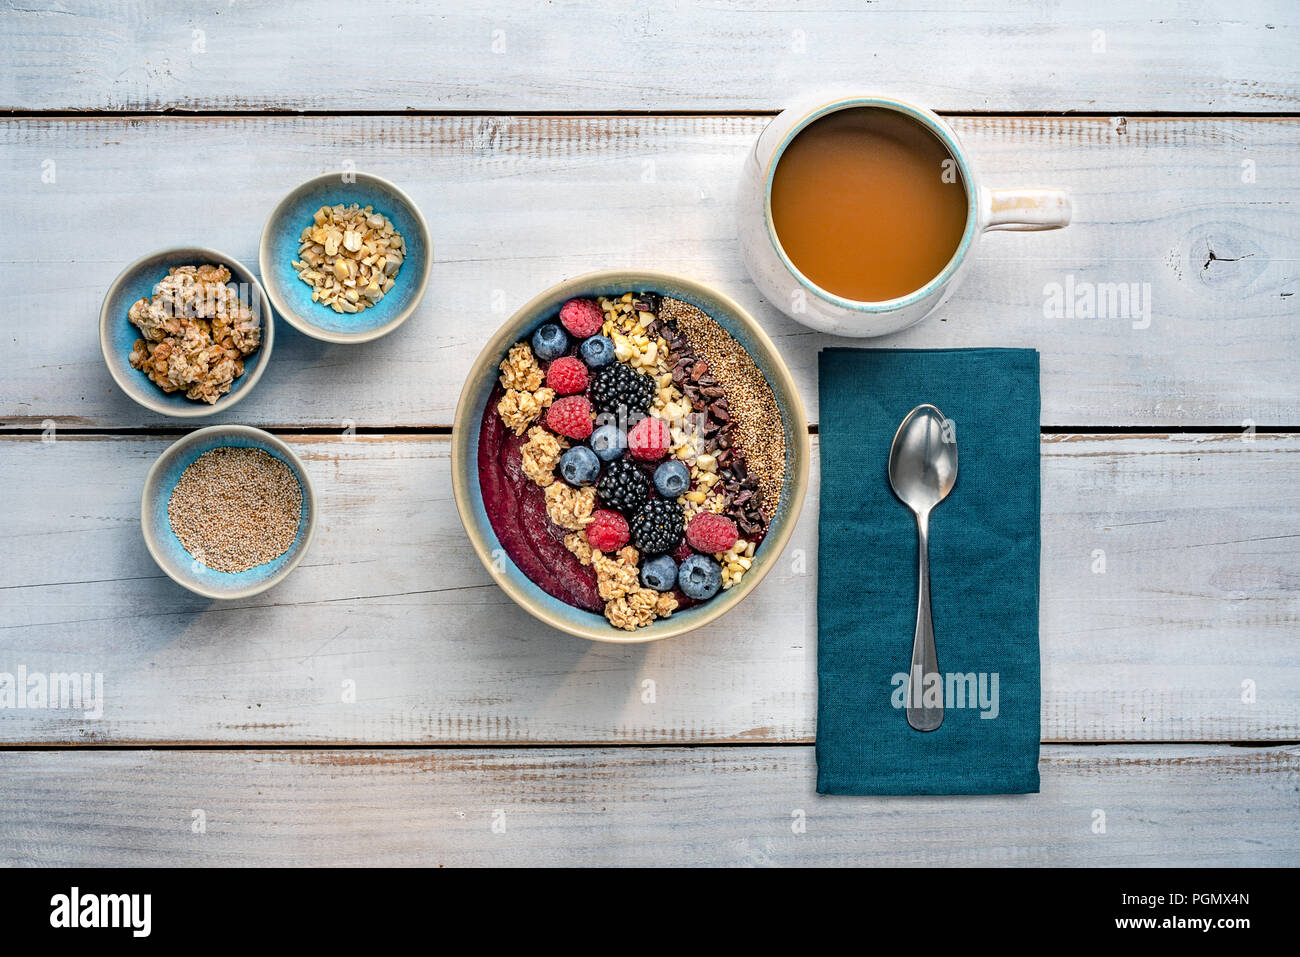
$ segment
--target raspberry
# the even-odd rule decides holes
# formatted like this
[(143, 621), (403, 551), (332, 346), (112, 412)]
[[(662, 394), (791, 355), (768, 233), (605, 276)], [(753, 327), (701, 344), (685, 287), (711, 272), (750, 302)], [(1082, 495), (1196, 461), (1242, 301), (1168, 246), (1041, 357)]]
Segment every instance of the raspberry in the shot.
[(574, 439), (585, 439), (591, 434), (593, 427), (591, 403), (583, 396), (570, 396), (554, 400), (547, 413), (546, 424), (551, 430), (563, 436)]
[(560, 395), (569, 395), (585, 391), (587, 384), (587, 370), (581, 361), (574, 357), (565, 356), (555, 359), (549, 366), (546, 376), (546, 384)]
[(659, 460), (665, 456), (671, 443), (671, 435), (668, 425), (662, 419), (648, 416), (636, 424), (628, 433), (628, 446), (632, 456), (638, 460), (650, 462)]
[(564, 304), (559, 313), (560, 321), (568, 331), (576, 337), (582, 339), (592, 336), (601, 329), (604, 319), (602, 311), (597, 303), (589, 299), (571, 299)]
[(686, 530), (686, 538), (691, 547), (702, 553), (711, 554), (726, 552), (735, 544), (739, 537), (737, 527), (731, 519), (717, 513), (701, 512), (692, 519)]
[(629, 525), (624, 516), (615, 511), (607, 510), (598, 510), (592, 513), (591, 521), (585, 528), (588, 543), (592, 548), (605, 553), (614, 553), (627, 544), (630, 537)]

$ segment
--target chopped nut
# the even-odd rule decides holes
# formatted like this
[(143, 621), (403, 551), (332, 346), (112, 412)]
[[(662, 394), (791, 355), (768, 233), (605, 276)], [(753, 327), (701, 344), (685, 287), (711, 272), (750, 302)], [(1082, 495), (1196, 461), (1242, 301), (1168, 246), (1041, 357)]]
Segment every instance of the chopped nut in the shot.
[(727, 590), (739, 582), (751, 566), (755, 543), (747, 542), (743, 539), (738, 539), (727, 552), (713, 555), (722, 567), (723, 590)]
[(297, 260), (292, 263), (299, 277), (312, 287), (312, 298), (339, 313), (357, 313), (377, 303), (389, 292), (403, 261), (404, 242), (389, 220), (369, 206), (363, 208), (355, 204), (346, 208), (341, 205), (323, 206), (313, 214), (313, 225), (302, 230)]

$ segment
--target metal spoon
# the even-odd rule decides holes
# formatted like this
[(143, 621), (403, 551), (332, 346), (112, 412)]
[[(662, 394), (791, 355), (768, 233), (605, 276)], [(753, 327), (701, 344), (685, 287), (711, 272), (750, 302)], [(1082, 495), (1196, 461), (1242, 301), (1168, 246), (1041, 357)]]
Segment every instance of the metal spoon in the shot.
[(918, 670), (922, 683), (927, 675), (939, 672), (931, 613), (928, 554), (929, 512), (950, 493), (955, 483), (958, 464), (956, 440), (943, 415), (934, 405), (924, 404), (912, 410), (902, 421), (892, 443), (889, 461), (889, 479), (895, 495), (915, 513), (918, 531), (919, 596), (909, 681), (913, 692), (908, 694), (907, 719), (910, 726), (919, 731), (933, 731), (941, 725), (944, 714), (942, 702), (935, 707), (924, 707), (915, 692)]

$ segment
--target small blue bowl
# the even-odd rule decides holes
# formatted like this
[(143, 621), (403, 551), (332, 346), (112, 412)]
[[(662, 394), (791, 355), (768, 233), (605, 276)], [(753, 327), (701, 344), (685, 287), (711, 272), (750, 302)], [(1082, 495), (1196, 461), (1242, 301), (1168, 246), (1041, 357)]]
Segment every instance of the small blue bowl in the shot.
[[(246, 598), (268, 590), (286, 577), (304, 557), (313, 538), (317, 517), (316, 492), (300, 458), (280, 439), (259, 429), (235, 425), (217, 425), (194, 431), (168, 447), (157, 459), (146, 477), (142, 498), (141, 527), (146, 547), (163, 572), (183, 587), (202, 596), (217, 599)], [(170, 497), (183, 472), (205, 452), (222, 447), (243, 447), (260, 449), (284, 462), (293, 472), (302, 488), (303, 512), (294, 542), (284, 554), (267, 563), (239, 573), (224, 572), (202, 565), (183, 546), (171, 528), (168, 511)]]
[[(273, 342), (274, 324), (270, 301), (257, 277), (239, 261), (221, 252), (206, 247), (187, 246), (164, 249), (147, 255), (128, 265), (110, 286), (102, 305), (99, 328), (101, 349), (111, 376), (122, 391), (139, 404), (162, 415), (178, 418), (202, 417), (227, 409), (248, 395), (259, 380), (270, 358)], [(169, 269), (177, 265), (226, 265), (243, 300), (262, 321), (262, 339), (258, 349), (244, 360), (245, 373), (234, 381), (230, 392), (211, 404), (189, 399), (181, 392), (166, 393), (143, 372), (132, 367), (129, 358), (134, 343), (142, 336), (128, 318), (129, 309), (137, 300), (154, 295), (156, 284), (167, 276)]]
[[(432, 244), (425, 219), (412, 199), (395, 185), (373, 174), (350, 171), (324, 174), (297, 186), (274, 208), (265, 225), (259, 248), (259, 268), (276, 311), (289, 323), (307, 336), (333, 343), (362, 343), (382, 337), (400, 326), (416, 309), (428, 287), (432, 265)], [(392, 291), (372, 306), (354, 314), (336, 313), (330, 307), (312, 300), (312, 287), (298, 277), (292, 263), (299, 258), (300, 236), (321, 206), (366, 205), (388, 218), (403, 239), (405, 254)]]

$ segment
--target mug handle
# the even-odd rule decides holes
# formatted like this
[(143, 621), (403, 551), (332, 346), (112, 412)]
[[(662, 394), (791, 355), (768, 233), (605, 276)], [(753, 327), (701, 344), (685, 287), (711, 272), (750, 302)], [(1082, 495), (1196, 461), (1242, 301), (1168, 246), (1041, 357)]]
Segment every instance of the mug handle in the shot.
[(1072, 213), (1071, 201), (1067, 190), (1052, 188), (1019, 188), (993, 189), (985, 187), (981, 189), (980, 200), (984, 229), (1000, 229), (1030, 231), (1062, 228), (1070, 224)]

